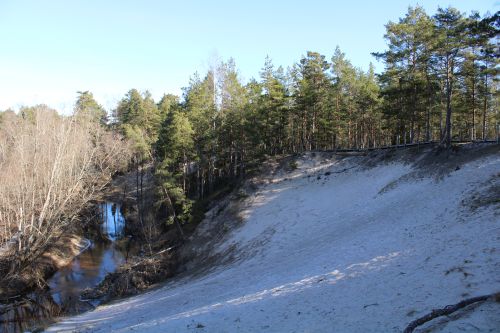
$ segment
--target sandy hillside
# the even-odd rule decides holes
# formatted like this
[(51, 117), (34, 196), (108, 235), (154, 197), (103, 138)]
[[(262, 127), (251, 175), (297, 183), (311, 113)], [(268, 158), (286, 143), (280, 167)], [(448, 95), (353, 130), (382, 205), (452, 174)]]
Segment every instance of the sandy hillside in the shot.
[[(208, 234), (215, 225), (225, 224), (211, 239), (210, 246), (193, 249), (201, 257), (214, 263), (212, 269), (199, 270), (192, 276), (188, 271), (159, 289), (114, 303), (76, 317), (65, 319), (47, 331), (118, 332), (140, 331), (159, 332), (401, 332), (408, 323), (434, 309), (471, 297), (500, 291), (500, 208), (498, 204), (500, 189), (500, 155), (498, 147), (470, 158), (459, 156), (447, 156), (441, 168), (432, 163), (441, 157), (432, 152), (388, 158), (388, 153), (346, 157), (311, 153), (298, 157), (295, 170), (279, 170), (246, 196), (240, 194), (239, 203), (226, 208), (240, 207), (241, 220), (220, 221), (226, 216), (220, 207), (209, 213), (198, 232), (198, 237)], [(419, 332), (500, 331), (500, 303), (487, 301), (448, 318), (434, 320)]]

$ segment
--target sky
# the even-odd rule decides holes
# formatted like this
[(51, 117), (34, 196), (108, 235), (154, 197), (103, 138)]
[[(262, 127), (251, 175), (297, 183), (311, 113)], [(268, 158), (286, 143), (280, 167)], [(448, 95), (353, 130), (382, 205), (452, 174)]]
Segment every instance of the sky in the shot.
[(367, 69), (370, 62), (374, 63), (378, 72), (384, 68), (369, 53), (386, 49), (384, 38), (385, 24), (404, 16), (409, 6), (422, 5), (431, 16), (438, 7), (453, 6), (464, 12), (478, 11), (482, 14), (500, 10), (500, 0), (458, 0), (452, 1), (422, 0), (418, 1), (402, 0), (379, 1), (289, 0), (250, 0), (246, 1), (226, 0), (180, 0), (176, 1), (134, 0), (0, 0), (0, 110), (44, 103), (66, 114), (71, 114), (78, 91), (91, 91), (99, 103), (110, 111), (129, 89), (149, 90), (157, 101), (165, 93), (182, 94), (182, 88), (188, 85), (190, 76), (197, 71), (204, 75), (213, 59), (234, 58), (243, 83), (257, 76), (268, 54), (275, 65), (290, 66), (309, 50), (323, 53), (329, 60), (337, 44), (355, 66)]

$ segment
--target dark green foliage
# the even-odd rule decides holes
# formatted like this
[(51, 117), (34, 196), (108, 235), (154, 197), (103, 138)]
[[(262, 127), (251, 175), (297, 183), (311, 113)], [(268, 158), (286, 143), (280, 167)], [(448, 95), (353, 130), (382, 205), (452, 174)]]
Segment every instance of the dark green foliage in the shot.
[(124, 135), (133, 142), (135, 150), (139, 160), (143, 161), (152, 159), (153, 156), (152, 151), (153, 144), (157, 141), (160, 124), (160, 114), (157, 106), (152, 98), (150, 93), (146, 91), (143, 96), (135, 89), (131, 89), (119, 103), (115, 111), (115, 117)]
[(169, 94), (165, 94), (158, 103), (158, 109), (160, 117), (160, 120), (162, 123), (169, 114), (171, 112), (179, 108), (179, 97), (175, 95)]
[(103, 107), (96, 102), (94, 98), (92, 93), (88, 91), (78, 92), (78, 96), (77, 100), (75, 104), (75, 115), (78, 117), (88, 117), (94, 121), (99, 122), (104, 125), (106, 125), (108, 120), (107, 118), (107, 114)]
[(385, 61), (387, 67), (380, 77), (383, 100), (383, 109), (392, 143), (438, 140), (445, 146), (450, 147), (452, 139), (478, 139), (477, 133), (481, 132), (481, 139), (498, 136), (498, 113), (494, 107), (495, 101), (492, 94), (497, 83), (493, 80), (498, 69), (498, 58), (492, 55), (499, 50), (492, 39), (498, 32), (498, 25), (493, 16), (482, 18), (476, 12), (468, 17), (454, 8), (439, 8), (434, 17), (429, 17), (422, 8), (418, 6), (414, 8), (410, 7), (406, 16), (397, 23), (389, 22), (386, 27), (387, 31), (388, 51), (373, 54)]
[(491, 41), (498, 33), (498, 14), (482, 18), (476, 12), (468, 17), (453, 8), (439, 9), (434, 16), (429, 16), (421, 6), (413, 7), (397, 22), (389, 22), (386, 26), (387, 51), (373, 54), (385, 63), (385, 70), (377, 76), (371, 64), (367, 72), (353, 66), (337, 46), (330, 60), (318, 52), (309, 52), (285, 71), (282, 67), (275, 68), (270, 58), (266, 57), (259, 80), (251, 79), (245, 86), (240, 80), (234, 60), (214, 64), (204, 76), (194, 75), (184, 90), (182, 99), (173, 95), (164, 95), (156, 105), (148, 92), (141, 95), (136, 89), (130, 90), (117, 107), (115, 114), (118, 126), (135, 144), (140, 161), (153, 161), (160, 205), (167, 208), (170, 221), (181, 225), (191, 220), (200, 220), (208, 199), (223, 189), (230, 188), (246, 175), (255, 172), (267, 156), (298, 153), (303, 151), (348, 148), (362, 149), (387, 145), (439, 140), (445, 146), (450, 146), (452, 139), (486, 139), (498, 136), (498, 47)]
[(262, 89), (260, 95), (257, 100), (258, 108), (258, 122), (255, 123), (259, 125), (257, 135), (262, 138), (259, 140), (261, 152), (269, 151), (273, 154), (282, 153), (284, 148), (284, 144), (286, 140), (286, 128), (288, 120), (289, 109), (287, 103), (288, 98), (284, 81), (283, 69), (281, 67), (275, 70), (270, 58), (266, 56), (265, 65), (260, 74), (261, 80), (260, 88)]

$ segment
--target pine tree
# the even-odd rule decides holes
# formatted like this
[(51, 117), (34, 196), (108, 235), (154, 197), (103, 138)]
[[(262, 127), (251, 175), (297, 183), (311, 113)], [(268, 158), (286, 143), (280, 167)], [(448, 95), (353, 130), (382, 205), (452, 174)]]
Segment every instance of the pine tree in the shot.
[(157, 105), (159, 113), (160, 121), (160, 123), (163, 123), (169, 114), (171, 112), (172, 112), (178, 108), (180, 103), (179, 101), (179, 97), (175, 95), (171, 94), (164, 94), (162, 98), (160, 100)]
[(197, 197), (203, 197), (213, 189), (215, 173), (215, 163), (216, 157), (215, 152), (217, 143), (216, 140), (217, 119), (216, 98), (216, 89), (215, 75), (210, 70), (202, 81), (197, 73), (191, 78), (189, 86), (184, 89), (184, 101), (183, 106), (194, 130), (194, 148), (196, 152), (198, 165), (197, 180)]
[(381, 126), (380, 108), (379, 110), (380, 101), (379, 96), (380, 95), (379, 88), (375, 76), (373, 64), (370, 64), (369, 69), (367, 73), (359, 72), (358, 77), (359, 84), (355, 101), (356, 101), (356, 108), (358, 111), (357, 123), (359, 128), (358, 133), (357, 146), (361, 148), (375, 147), (382, 140), (378, 137), (377, 133)]
[(280, 66), (279, 70), (275, 70), (270, 58), (266, 57), (264, 66), (261, 71), (260, 75), (261, 79), (261, 86), (263, 90), (260, 99), (260, 128), (263, 138), (264, 150), (268, 153), (273, 155), (279, 153), (283, 153), (285, 138), (285, 132), (287, 116), (286, 113), (286, 90), (283, 81), (283, 70)]
[(445, 9), (439, 8), (437, 13), (434, 17), (436, 25), (436, 33), (437, 43), (435, 56), (439, 64), (439, 76), (442, 78), (444, 95), (446, 107), (446, 118), (444, 131), (441, 142), (444, 146), (449, 147), (451, 144), (452, 134), (453, 94), (457, 70), (459, 68), (463, 54), (461, 51), (465, 48), (464, 43), (464, 35), (465, 23), (463, 15), (457, 10), (451, 7)]
[(431, 123), (431, 113), (433, 101), (431, 90), (433, 85), (431, 54), (434, 30), (432, 21), (421, 6), (409, 7), (407, 14), (397, 23), (389, 22), (386, 26), (385, 40), (387, 40), (389, 49), (382, 53), (372, 53), (378, 58), (382, 59), (386, 65), (386, 71), (382, 77), (383, 85), (383, 91), (386, 101), (386, 114), (390, 117), (396, 117), (396, 133), (398, 138), (402, 137), (404, 141), (414, 142), (415, 138), (418, 138), (425, 127), (425, 138), (430, 141)]
[(88, 117), (94, 121), (99, 122), (104, 125), (106, 125), (108, 120), (106, 112), (102, 106), (98, 104), (94, 98), (92, 93), (88, 91), (78, 92), (78, 96), (77, 100), (75, 104), (75, 108), (74, 112), (76, 117)]
[(232, 178), (241, 174), (241, 167), (244, 158), (243, 143), (245, 139), (243, 131), (244, 121), (244, 111), (246, 103), (246, 93), (244, 87), (239, 80), (234, 60), (230, 59), (227, 63), (221, 63), (220, 108), (218, 115), (219, 125), (218, 137), (219, 154), (224, 162), (219, 166), (227, 177)]
[(130, 139), (134, 144), (137, 155), (140, 161), (152, 159), (152, 149), (157, 140), (160, 123), (160, 116), (159, 111), (150, 93), (146, 91), (143, 96), (135, 89), (131, 89), (119, 103), (115, 111), (116, 118), (119, 126), (126, 137)]
[(321, 148), (325, 148), (325, 129), (322, 125), (322, 120), (328, 117), (331, 101), (330, 97), (331, 85), (330, 79), (328, 78), (327, 71), (330, 67), (324, 56), (314, 52), (307, 52), (307, 56), (302, 58), (299, 65), (300, 71), (299, 89), (296, 96), (298, 109), (301, 114), (302, 126), (301, 130), (302, 134), (302, 144), (305, 150), (309, 150)]
[(333, 87), (333, 95), (334, 125), (337, 130), (334, 132), (333, 145), (332, 149), (338, 146), (350, 147), (354, 146), (353, 133), (354, 124), (356, 77), (356, 70), (346, 58), (344, 54), (337, 45), (331, 60), (332, 62), (331, 67)]

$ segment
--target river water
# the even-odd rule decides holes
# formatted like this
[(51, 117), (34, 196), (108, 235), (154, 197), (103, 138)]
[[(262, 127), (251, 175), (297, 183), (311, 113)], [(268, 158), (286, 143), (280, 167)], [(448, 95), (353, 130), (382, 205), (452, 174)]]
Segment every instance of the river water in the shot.
[(126, 259), (125, 249), (116, 244), (125, 237), (124, 231), (126, 222), (121, 212), (121, 205), (110, 202), (99, 204), (102, 239), (90, 241), (90, 246), (80, 254), (67, 266), (58, 271), (47, 281), (49, 287), (47, 291), (42, 293), (33, 293), (22, 298), (17, 306), (12, 307), (4, 313), (0, 313), (0, 332), (22, 332), (37, 327), (44, 326), (55, 321), (58, 316), (66, 314), (74, 314), (89, 310), (98, 304), (98, 301), (82, 299), (81, 295), (84, 290), (97, 286), (104, 279), (107, 274), (115, 271)]

